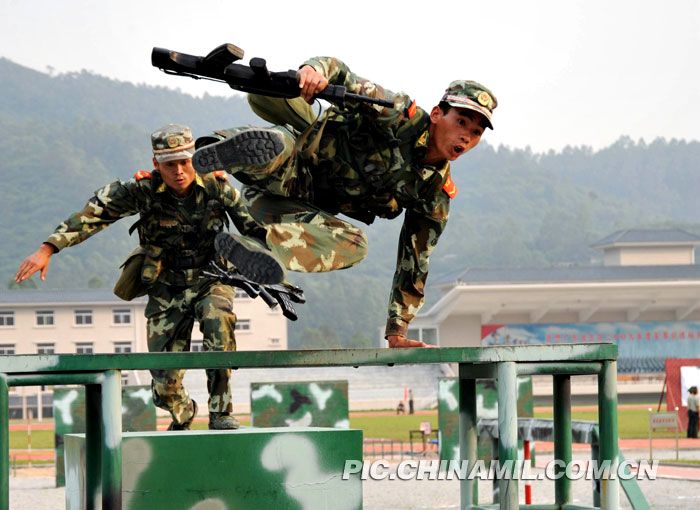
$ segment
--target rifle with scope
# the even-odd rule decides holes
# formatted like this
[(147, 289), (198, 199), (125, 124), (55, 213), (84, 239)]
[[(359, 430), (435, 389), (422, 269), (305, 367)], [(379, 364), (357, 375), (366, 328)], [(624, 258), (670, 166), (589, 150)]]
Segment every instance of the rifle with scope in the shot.
[[(239, 91), (273, 97), (294, 98), (300, 95), (297, 72), (293, 70), (281, 72), (270, 72), (264, 59), (256, 57), (250, 59), (248, 66), (234, 63), (243, 58), (244, 50), (230, 43), (219, 46), (203, 57), (166, 49), (154, 47), (151, 56), (152, 65), (160, 69), (167, 74), (191, 77), (195, 79), (205, 79), (227, 83), (232, 88)], [(363, 102), (393, 108), (393, 101), (385, 100), (348, 92), (345, 86), (329, 84), (327, 88), (315, 96), (341, 106), (347, 101)]]

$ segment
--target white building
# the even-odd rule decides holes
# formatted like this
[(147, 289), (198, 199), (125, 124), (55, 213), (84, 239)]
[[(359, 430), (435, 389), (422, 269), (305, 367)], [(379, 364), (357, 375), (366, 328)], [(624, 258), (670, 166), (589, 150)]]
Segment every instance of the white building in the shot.
[(479, 269), (468, 268), (455, 275), (431, 284), (443, 294), (437, 303), (414, 320), (409, 336), (442, 346), (476, 346), (509, 343), (557, 343), (615, 341), (620, 349), (620, 372), (662, 371), (665, 357), (700, 357), (700, 298), (700, 265), (695, 265), (694, 250), (700, 243), (699, 237), (677, 229), (659, 230), (626, 230), (617, 232), (592, 245), (603, 251), (604, 266), (579, 267)]
[[(72, 290), (22, 290), (0, 290), (0, 355), (71, 353), (114, 353), (147, 352), (146, 321), (144, 314), (147, 298), (138, 298), (130, 302), (121, 301), (108, 289)], [(282, 314), (279, 308), (271, 309), (260, 299), (251, 299), (243, 291), (237, 291), (234, 309), (237, 317), (236, 330), (237, 349), (242, 351), (255, 350), (287, 350), (287, 320)], [(150, 384), (150, 375), (146, 372), (130, 373), (124, 372), (124, 384)], [(196, 322), (193, 329), (191, 351), (202, 351), (202, 335)], [(30, 407), (35, 408), (37, 395), (17, 389), (15, 400), (22, 394), (27, 395), (22, 400), (22, 408), (26, 409), (28, 400)], [(41, 396), (45, 407), (50, 405), (50, 396)], [(38, 408), (34, 415), (41, 417), (43, 411)]]

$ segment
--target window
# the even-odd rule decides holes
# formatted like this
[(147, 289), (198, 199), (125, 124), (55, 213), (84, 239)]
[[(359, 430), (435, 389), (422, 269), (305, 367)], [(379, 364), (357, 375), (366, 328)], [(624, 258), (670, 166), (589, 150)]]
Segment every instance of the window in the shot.
[(37, 346), (37, 354), (54, 354), (55, 352), (55, 344), (53, 343), (38, 343)]
[(115, 342), (114, 345), (114, 352), (117, 353), (131, 353), (132, 351), (132, 346), (131, 342), (126, 341), (128, 342)]
[(14, 311), (0, 311), (0, 327), (14, 327), (15, 323)]
[(113, 309), (113, 325), (124, 325), (131, 324), (131, 309)]
[(36, 310), (36, 326), (54, 326), (54, 314), (53, 310)]
[(250, 319), (238, 319), (235, 325), (235, 330), (238, 331), (246, 331), (250, 330)]
[(122, 386), (128, 386), (129, 384), (130, 376), (130, 372), (128, 371), (122, 371), (121, 374), (121, 380)]
[(193, 352), (202, 352), (203, 350), (203, 341), (201, 340), (192, 340), (191, 342), (190, 351)]
[(14, 355), (15, 353), (15, 344), (0, 344), (0, 355)]
[(277, 347), (281, 346), (280, 345), (280, 338), (268, 338), (270, 346)]
[(92, 310), (75, 310), (75, 325), (80, 326), (92, 325), (93, 321)]
[(93, 354), (94, 351), (93, 346), (93, 342), (77, 342), (76, 345), (76, 353), (79, 354)]
[(438, 341), (438, 332), (437, 328), (433, 327), (425, 327), (423, 328), (409, 328), (407, 335), (408, 338), (418, 340), (433, 345), (437, 345)]
[(235, 298), (238, 299), (250, 299), (249, 295), (243, 290), (241, 289), (236, 289), (235, 292)]

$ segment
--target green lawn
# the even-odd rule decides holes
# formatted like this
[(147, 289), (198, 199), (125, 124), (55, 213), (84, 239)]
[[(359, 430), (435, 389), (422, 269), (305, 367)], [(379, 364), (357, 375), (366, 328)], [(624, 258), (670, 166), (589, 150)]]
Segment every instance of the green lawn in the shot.
[[(409, 441), (409, 430), (418, 430), (422, 421), (430, 421), (433, 430), (437, 429), (437, 411), (428, 414), (414, 415), (363, 415), (355, 416), (351, 413), (350, 424), (351, 428), (363, 429), (365, 438), (382, 438)], [(644, 409), (627, 409), (623, 408), (618, 411), (618, 434), (621, 439), (634, 438), (648, 438), (648, 411)], [(41, 449), (54, 447), (54, 432), (50, 430), (34, 430), (31, 437), (32, 448)], [(27, 436), (26, 431), (10, 431), (10, 449), (22, 449), (27, 448)], [(597, 411), (573, 411), (572, 420), (597, 421)], [(537, 418), (552, 418), (552, 411), (535, 413)], [(654, 437), (674, 437), (673, 432), (655, 432)], [(195, 422), (193, 429), (207, 429), (207, 422)], [(250, 423), (248, 416), (239, 416), (242, 425), (246, 426)], [(681, 433), (681, 438), (686, 434)]]
[(359, 416), (355, 417), (351, 416), (350, 423), (350, 428), (362, 429), (364, 438), (382, 438), (409, 441), (409, 430), (419, 430), (421, 421), (430, 421), (433, 430), (437, 430), (437, 411), (433, 414), (429, 415), (399, 415), (377, 416)]
[[(649, 422), (649, 412), (645, 409), (633, 409), (623, 408), (618, 410), (618, 435), (620, 439), (648, 438), (649, 434), (648, 424)], [(572, 412), (572, 420), (593, 421), (598, 422), (598, 415), (597, 411), (575, 411)], [(659, 430), (654, 432), (654, 438), (675, 437), (673, 431), (663, 431)], [(541, 418), (552, 418), (552, 411), (546, 412), (536, 412), (534, 417)], [(682, 431), (678, 436), (682, 438), (685, 434)], [(655, 409), (656, 405), (649, 405)]]
[[(31, 437), (31, 445), (33, 449), (53, 449), (55, 445), (54, 442), (54, 430), (32, 430)], [(25, 429), (21, 431), (10, 431), (10, 449), (27, 449), (28, 445), (28, 435)]]

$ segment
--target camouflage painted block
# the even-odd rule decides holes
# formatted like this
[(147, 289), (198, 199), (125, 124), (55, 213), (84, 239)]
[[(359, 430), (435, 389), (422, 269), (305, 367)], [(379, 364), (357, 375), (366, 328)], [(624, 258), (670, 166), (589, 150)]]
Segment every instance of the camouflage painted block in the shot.
[[(301, 427), (292, 429), (245, 428), (234, 431), (201, 431), (125, 433), (122, 442), (122, 497), (124, 510), (182, 509), (195, 510), (246, 510), (279, 509), (353, 510), (362, 508), (362, 482), (358, 474), (341, 480), (346, 460), (362, 461), (362, 431)], [(85, 434), (66, 435), (66, 509), (73, 510), (85, 509)]]
[(251, 383), (251, 425), (258, 427), (277, 427), (300, 426), (349, 428), (348, 381), (299, 381), (292, 382)]
[[(440, 433), (440, 460), (446, 460), (459, 459), (459, 380), (455, 378), (438, 378), (438, 425)], [(496, 385), (494, 380), (477, 380), (477, 418), (498, 418), (498, 402)], [(534, 417), (534, 401), (531, 377), (518, 377), (518, 417)], [(479, 437), (478, 454), (480, 459), (491, 459), (492, 449), (491, 441)]]
[[(53, 395), (53, 411), (55, 427), (55, 449), (56, 487), (63, 487), (65, 483), (64, 444), (64, 435), (72, 433), (85, 433), (85, 392), (84, 387), (55, 387)], [(122, 388), (122, 422), (124, 431), (156, 431), (156, 410), (154, 405), (150, 386), (127, 386)]]

